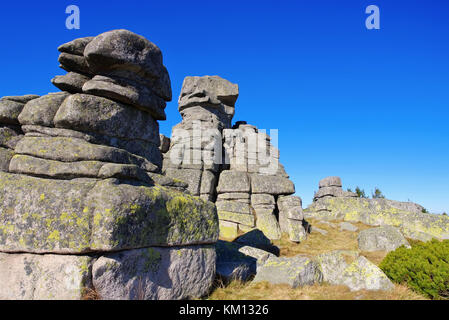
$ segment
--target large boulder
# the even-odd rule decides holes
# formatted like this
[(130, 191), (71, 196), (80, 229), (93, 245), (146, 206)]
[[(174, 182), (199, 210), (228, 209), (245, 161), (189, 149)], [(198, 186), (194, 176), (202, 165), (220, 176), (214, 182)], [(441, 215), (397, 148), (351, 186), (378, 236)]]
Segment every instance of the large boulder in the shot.
[(360, 250), (365, 251), (392, 251), (402, 246), (410, 248), (410, 246), (408, 242), (400, 232), (397, 228), (390, 226), (380, 226), (382, 227), (373, 228), (361, 231), (358, 236), (358, 245)]
[(2, 284), (0, 287), (0, 300), (80, 300), (86, 292), (86, 290), (92, 286), (92, 274), (91, 272), (92, 258), (88, 256), (66, 255), (45, 255), (23, 254), (14, 254), (0, 253), (0, 281)]
[(286, 178), (279, 176), (270, 176), (266, 175), (252, 174), (251, 177), (251, 190), (253, 194), (261, 194), (284, 195), (289, 195), (295, 193), (295, 187), (292, 181)]
[(268, 282), (272, 284), (286, 284), (294, 288), (307, 285), (311, 285), (322, 282), (322, 274), (318, 264), (309, 258), (304, 256), (296, 256), (291, 258), (283, 258), (271, 257), (262, 264), (257, 267), (257, 274), (253, 281), (254, 282)]
[(110, 74), (119, 75), (123, 78), (130, 70), (133, 79), (140, 78), (141, 81), (149, 83), (153, 88), (155, 94), (167, 101), (172, 100), (170, 80), (166, 69), (163, 65), (163, 60), (161, 50), (154, 44), (143, 37), (127, 30), (112, 30), (104, 33), (96, 37), (91, 41), (87, 45), (83, 53), (87, 61), (90, 70), (97, 74)]
[(163, 248), (157, 247), (132, 250), (104, 255), (94, 262), (92, 270), (93, 285), (102, 300), (167, 300), (200, 298), (208, 293), (214, 279), (216, 254), (213, 246), (189, 246), (187, 247), (175, 247)]
[(316, 261), (319, 263), (321, 271), (323, 275), (323, 281), (333, 285), (346, 285), (351, 291), (366, 290), (382, 290), (386, 291), (391, 290), (395, 287), (393, 284), (383, 272), (379, 268), (364, 257), (359, 255), (355, 252), (334, 251), (332, 252), (322, 254), (316, 257)]
[(0, 173), (0, 243), (0, 252), (54, 253), (75, 254), (101, 251), (106, 252), (153, 246), (172, 246), (214, 243), (218, 238), (218, 219), (215, 206), (211, 202), (206, 202), (186, 194), (160, 187), (151, 187), (140, 184), (133, 185), (122, 183), (114, 179), (98, 180), (52, 180), (5, 173)]

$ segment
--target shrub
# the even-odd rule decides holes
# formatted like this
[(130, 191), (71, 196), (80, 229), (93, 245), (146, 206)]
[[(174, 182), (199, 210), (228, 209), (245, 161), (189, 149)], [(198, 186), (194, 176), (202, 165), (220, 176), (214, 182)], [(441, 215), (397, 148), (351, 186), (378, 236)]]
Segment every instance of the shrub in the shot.
[(355, 190), (355, 192), (359, 198), (367, 198), (367, 197), (364, 190), (357, 186)]
[(411, 249), (401, 247), (389, 253), (381, 263), (380, 267), (392, 281), (401, 284), (405, 284), (414, 290), (433, 299), (449, 299), (449, 240), (439, 241), (434, 239), (426, 243), (422, 242), (412, 244)]
[(385, 197), (382, 193), (380, 189), (376, 187), (373, 193), (372, 194), (372, 198), (375, 199), (384, 199)]
[(427, 209), (423, 208), (422, 211), (422, 213), (429, 213)]

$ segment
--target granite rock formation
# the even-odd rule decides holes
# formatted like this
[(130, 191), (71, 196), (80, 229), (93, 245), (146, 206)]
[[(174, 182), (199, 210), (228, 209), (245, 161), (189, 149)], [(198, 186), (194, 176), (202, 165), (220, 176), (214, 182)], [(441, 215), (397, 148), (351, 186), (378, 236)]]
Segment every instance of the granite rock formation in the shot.
[(294, 196), (295, 188), (279, 161), (279, 151), (271, 142), (270, 136), (257, 128), (242, 121), (238, 122), (231, 127), (239, 91), (238, 86), (217, 76), (206, 76), (202, 77), (187, 77), (184, 81), (178, 104), (183, 121), (173, 128), (170, 146), (167, 151), (168, 138), (161, 137), (163, 157), (163, 171), (167, 176), (187, 182), (190, 193), (210, 201), (215, 202), (220, 220), (220, 233), (223, 238), (232, 239), (243, 233), (256, 229), (262, 230), (269, 239), (280, 239), (282, 231), (288, 233), (291, 240), (297, 242), (304, 241), (307, 233), (304, 225), (301, 198)]
[(208, 292), (215, 274), (215, 243), (218, 238), (218, 219), (215, 206), (185, 192), (186, 184), (161, 174), (162, 160), (158, 120), (165, 120), (165, 102), (172, 100), (169, 75), (163, 64), (161, 50), (148, 40), (127, 30), (114, 30), (95, 37), (77, 39), (59, 47), (61, 67), (69, 73), (52, 79), (53, 84), (64, 91), (43, 96), (4, 97), (0, 100), (1, 168), (0, 179), (0, 299), (80, 299), (86, 290), (95, 290), (101, 299), (182, 299), (202, 296)]
[(375, 226), (392, 226), (397, 228), (405, 237), (423, 241), (427, 241), (433, 238), (442, 239), (449, 239), (449, 218), (445, 216), (426, 213), (423, 207), (417, 204), (410, 202), (402, 202), (385, 199), (376, 199), (360, 198), (350, 192), (343, 191), (340, 178), (336, 177), (331, 177), (320, 180), (319, 189), (315, 194), (314, 201), (304, 212), (306, 217), (329, 220), (344, 220), (348, 222), (361, 222), (368, 225)]

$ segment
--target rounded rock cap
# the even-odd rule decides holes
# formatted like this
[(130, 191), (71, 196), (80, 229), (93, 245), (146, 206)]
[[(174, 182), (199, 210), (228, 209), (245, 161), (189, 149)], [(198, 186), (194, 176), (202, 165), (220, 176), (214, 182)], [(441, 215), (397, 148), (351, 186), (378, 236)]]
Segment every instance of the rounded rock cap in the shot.
[(323, 179), (319, 182), (319, 188), (328, 187), (342, 187), (342, 185), (341, 178), (336, 176), (330, 176), (332, 177), (327, 177)]

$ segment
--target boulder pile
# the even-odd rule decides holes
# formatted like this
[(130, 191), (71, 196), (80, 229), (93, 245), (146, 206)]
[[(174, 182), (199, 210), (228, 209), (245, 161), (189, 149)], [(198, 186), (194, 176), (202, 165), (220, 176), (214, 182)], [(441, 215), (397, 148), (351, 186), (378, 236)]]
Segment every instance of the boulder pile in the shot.
[(313, 203), (304, 211), (306, 218), (311, 218), (327, 220), (344, 220), (348, 222), (361, 222), (368, 225), (375, 226), (392, 226), (397, 228), (404, 236), (409, 238), (423, 241), (427, 241), (433, 238), (442, 239), (449, 239), (449, 218), (445, 216), (426, 213), (423, 207), (417, 204), (410, 202), (402, 202), (380, 198), (361, 198), (351, 192), (347, 192), (342, 189), (341, 179), (337, 177), (329, 177), (320, 181), (319, 185), (319, 189), (315, 194)]
[[(242, 234), (255, 229), (261, 230), (270, 239), (280, 239), (282, 231), (288, 233), (291, 241), (300, 242), (306, 238), (305, 222), (303, 220), (302, 199), (291, 195), (295, 193), (295, 188), (279, 161), (279, 150), (272, 145), (270, 136), (253, 126), (241, 121), (231, 127), (232, 121), (235, 111), (235, 104), (239, 93), (238, 86), (217, 76), (206, 76), (202, 77), (186, 77), (179, 100), (179, 110), (183, 118), (182, 122), (173, 128), (170, 147), (160, 147), (164, 154), (163, 171), (169, 177), (185, 181), (191, 194), (199, 196), (204, 199), (215, 202), (220, 220), (220, 235), (227, 239), (233, 239)], [(168, 146), (168, 137), (161, 136), (161, 145)]]
[[(180, 299), (202, 296), (208, 292), (215, 274), (215, 244), (218, 238), (218, 216), (214, 205), (184, 192), (185, 184), (161, 175), (162, 161), (158, 120), (165, 119), (165, 103), (171, 99), (170, 80), (159, 48), (143, 37), (126, 30), (115, 30), (90, 38), (77, 39), (59, 47), (61, 67), (69, 72), (65, 75), (54, 78), (53, 83), (63, 91), (42, 96), (5, 97), (0, 102), (2, 169), (0, 178), (0, 299), (80, 299), (86, 292), (93, 291), (102, 299)], [(4, 149), (7, 154), (5, 162), (3, 158)]]

